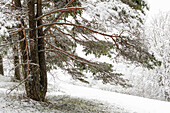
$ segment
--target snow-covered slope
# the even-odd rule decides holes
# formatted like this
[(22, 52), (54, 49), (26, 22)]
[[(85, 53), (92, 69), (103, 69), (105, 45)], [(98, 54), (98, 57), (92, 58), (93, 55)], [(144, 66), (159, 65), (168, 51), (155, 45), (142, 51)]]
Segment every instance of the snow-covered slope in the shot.
[[(48, 94), (47, 92), (47, 97), (49, 98), (53, 98), (53, 99), (60, 95), (66, 96), (70, 96), (74, 98), (78, 98), (80, 99), (92, 101), (97, 103), (98, 102), (103, 103), (103, 105), (108, 106), (109, 109), (113, 111), (108, 113), (115, 113), (113, 112), (118, 111), (121, 113), (170, 113), (170, 103), (168, 102), (161, 101), (144, 98), (140, 97), (123, 94), (115, 93), (116, 92), (105, 91), (98, 89), (91, 88), (75, 85), (58, 80), (55, 80), (55, 82), (50, 80)], [(15, 83), (11, 82), (10, 77), (2, 77), (0, 74), (0, 103), (1, 101), (0, 108), (0, 113), (4, 113), (3, 112), (7, 113), (11, 112), (16, 113), (20, 111), (25, 113), (28, 112), (41, 113), (39, 112), (44, 113), (48, 112), (48, 109), (42, 108), (45, 107), (40, 104), (33, 101), (28, 101), (28, 102), (21, 98), (17, 97), (17, 95), (23, 95), (24, 87), (22, 87), (12, 93), (12, 96), (8, 96), (8, 98), (4, 95), (6, 95), (7, 88), (8, 89), (13, 86), (11, 85), (15, 85), (18, 83)], [(9, 97), (11, 98), (12, 97), (14, 99), (9, 99)], [(42, 109), (46, 109), (43, 112)], [(56, 111), (60, 113), (61, 112), (56, 110)], [(115, 110), (115, 109), (119, 109), (120, 110)], [(36, 105), (37, 107), (34, 106)]]
[(59, 89), (67, 94), (71, 95), (72, 96), (88, 99), (95, 99), (103, 102), (108, 103), (112, 105), (120, 106), (125, 109), (129, 111), (129, 113), (170, 113), (170, 103), (168, 102), (161, 101), (157, 100), (150, 99), (134, 96), (122, 94), (117, 93), (113, 92), (105, 91), (98, 89), (89, 88), (80, 86), (73, 85), (65, 83), (60, 83), (58, 87)]

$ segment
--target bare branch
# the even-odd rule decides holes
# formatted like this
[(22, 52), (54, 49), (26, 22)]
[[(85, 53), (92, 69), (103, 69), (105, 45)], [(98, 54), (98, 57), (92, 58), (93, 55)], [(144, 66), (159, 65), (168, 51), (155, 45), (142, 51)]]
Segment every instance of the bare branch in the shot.
[[(14, 30), (9, 32), (9, 35), (14, 35), (21, 31), (23, 31), (23, 28), (16, 28), (18, 29), (14, 29)], [(32, 30), (29, 28), (24, 28), (24, 30)]]

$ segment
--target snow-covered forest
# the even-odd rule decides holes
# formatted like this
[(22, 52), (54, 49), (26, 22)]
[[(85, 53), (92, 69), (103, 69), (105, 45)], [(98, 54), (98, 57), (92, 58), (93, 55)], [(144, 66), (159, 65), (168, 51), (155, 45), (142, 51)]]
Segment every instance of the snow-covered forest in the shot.
[(17, 113), (19, 112), (26, 113), (30, 112), (37, 113), (101, 113), (169, 113), (170, 89), (170, 28), (170, 12), (159, 12), (148, 19), (148, 15), (150, 10), (150, 5), (147, 0), (1, 0), (0, 3), (0, 90), (0, 113)]

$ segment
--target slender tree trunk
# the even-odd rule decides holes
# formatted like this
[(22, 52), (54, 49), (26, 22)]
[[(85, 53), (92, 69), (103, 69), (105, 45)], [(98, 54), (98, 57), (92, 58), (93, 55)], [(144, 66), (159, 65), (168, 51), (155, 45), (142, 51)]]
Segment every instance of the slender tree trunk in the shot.
[[(40, 83), (42, 87), (41, 89), (44, 97), (43, 97), (44, 99), (47, 91), (47, 78), (46, 63), (45, 55), (44, 48), (45, 50), (44, 45), (45, 45), (44, 42), (44, 37), (43, 30), (42, 28), (38, 30), (38, 52), (39, 50), (38, 55), (39, 59), (40, 73)], [(37, 17), (41, 16), (42, 14), (42, 0), (37, 0)], [(41, 19), (37, 22), (37, 26), (43, 25), (42, 24), (42, 20)]]
[(14, 57), (14, 64), (15, 68), (14, 77), (16, 80), (21, 80), (20, 69), (19, 65), (18, 67), (19, 61), (18, 51), (16, 47), (16, 46), (13, 47)]
[[(24, 77), (25, 80), (27, 76), (27, 58), (26, 45), (26, 39), (24, 38), (24, 34), (22, 30), (20, 33), (19, 31), (19, 40), (22, 40), (20, 41), (20, 45), (22, 56), (21, 57), (22, 69), (22, 73)], [(24, 20), (21, 20), (21, 23), (24, 27)], [(18, 25), (19, 29), (21, 26), (22, 25)]]
[(1, 54), (0, 57), (0, 74), (3, 75), (4, 75), (3, 64), (3, 59)]
[[(20, 31), (19, 34), (20, 46), (22, 54), (21, 59), (21, 63), (23, 64), (22, 67), (23, 70), (22, 71), (24, 78), (26, 78), (27, 68), (27, 64), (26, 66), (27, 61), (26, 46), (26, 40), (25, 40), (23, 31)], [(15, 5), (18, 10), (21, 10), (22, 6), (21, 5), (21, 1), (19, 0), (14, 0)], [(25, 20), (21, 19), (21, 24), (17, 24), (19, 25), (16, 27), (21, 28), (23, 25), (24, 27), (24, 21)]]

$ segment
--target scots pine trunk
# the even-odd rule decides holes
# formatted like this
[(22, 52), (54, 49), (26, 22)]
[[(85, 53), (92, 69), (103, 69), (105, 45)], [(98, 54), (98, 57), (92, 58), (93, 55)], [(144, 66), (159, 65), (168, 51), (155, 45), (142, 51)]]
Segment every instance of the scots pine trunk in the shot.
[[(31, 60), (30, 67), (30, 75), (26, 75), (29, 76), (30, 76), (28, 80), (25, 85), (26, 85), (26, 89), (27, 95), (28, 97), (34, 100), (40, 101), (44, 101), (45, 99), (47, 88), (47, 80), (46, 69), (45, 60), (45, 56), (44, 52), (38, 52), (39, 50), (43, 50), (44, 48), (43, 37), (41, 40), (41, 36), (43, 36), (42, 31), (42, 29), (39, 30), (38, 33), (39, 38), (35, 37), (37, 36), (35, 28), (36, 28), (35, 13), (35, 0), (28, 0), (28, 5), (29, 27), (31, 30), (29, 34), (30, 42), (30, 62)], [(41, 7), (41, 0), (37, 0), (38, 7), (36, 7), (37, 9), (37, 15), (41, 15), (42, 10)], [(38, 21), (38, 25), (41, 25), (42, 21), (40, 21), (42, 20)]]
[[(45, 50), (44, 45), (45, 45), (44, 42), (44, 37), (43, 30), (42, 28), (38, 30), (38, 52), (39, 50), (38, 55), (39, 60), (40, 72), (40, 83), (42, 86), (42, 88), (41, 89), (44, 97), (44, 99), (47, 91), (47, 77), (46, 64), (45, 55), (44, 48)], [(42, 14), (42, 0), (37, 0), (37, 17), (41, 16)], [(42, 25), (42, 21), (41, 19), (37, 22), (37, 26), (38, 26)]]
[(4, 75), (3, 64), (3, 59), (1, 54), (0, 57), (0, 74), (3, 75)]
[(30, 80), (29, 78), (27, 82), (26, 80), (26, 88), (27, 96), (32, 99), (35, 100), (40, 100), (41, 96), (40, 95), (41, 92), (40, 91), (39, 74), (38, 57), (38, 50), (37, 45), (36, 32), (35, 27), (36, 29), (36, 21), (34, 20), (35, 18), (35, 0), (28, 0), (28, 8), (29, 24), (29, 28), (32, 30), (29, 32), (30, 44), (30, 58), (31, 62), (30, 69), (30, 75), (26, 75), (31, 77), (30, 78)]

